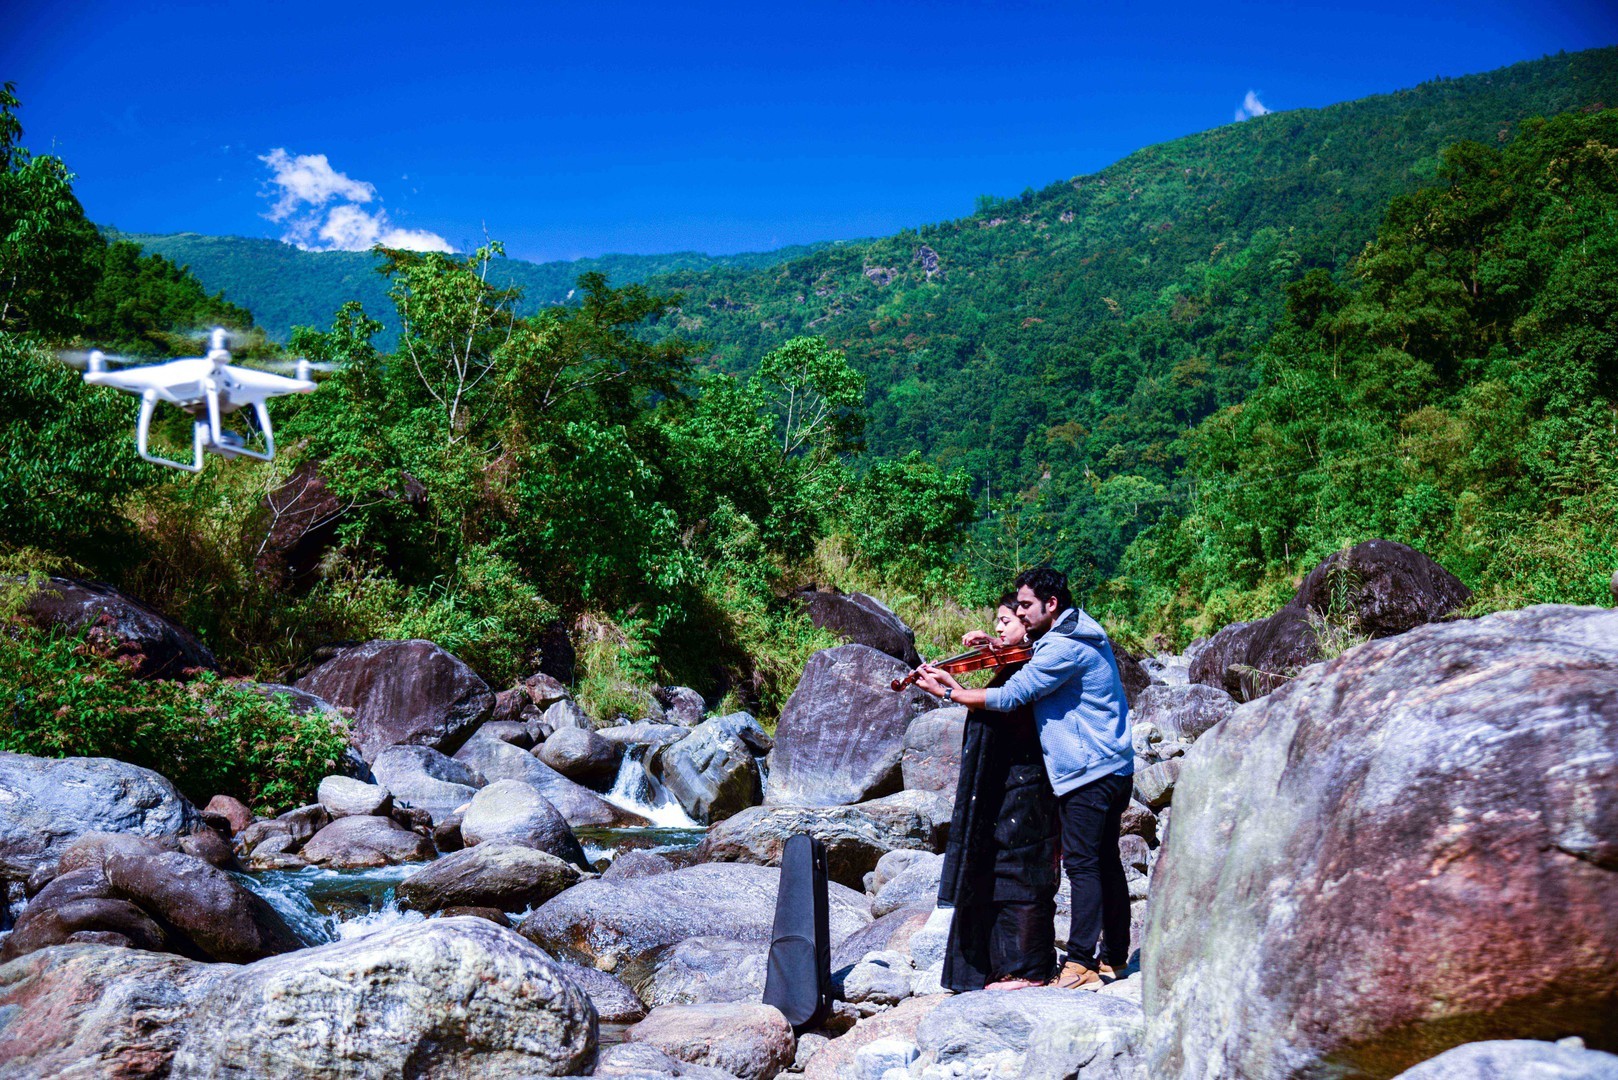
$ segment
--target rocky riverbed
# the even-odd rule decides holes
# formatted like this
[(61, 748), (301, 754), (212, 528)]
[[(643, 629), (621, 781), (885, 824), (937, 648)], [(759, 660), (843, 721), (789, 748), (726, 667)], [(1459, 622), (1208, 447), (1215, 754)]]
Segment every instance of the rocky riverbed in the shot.
[[(913, 659), (913, 635), (872, 598), (817, 593), (805, 607), (850, 642), (814, 656), (771, 736), (747, 713), (714, 715), (694, 690), (660, 687), (634, 722), (589, 716), (549, 674), (497, 691), (432, 642), (372, 642), (330, 650), (289, 692), (303, 708), (341, 710), (353, 730), (351, 758), (307, 806), (267, 819), (226, 797), (196, 807), (159, 774), (119, 761), (0, 755), (0, 1077), (518, 1077), (559, 1075), (942, 1080), (946, 1077), (1313, 1078), (1618, 1077), (1618, 772), (1618, 611), (1551, 606), (1457, 620), (1465, 589), (1412, 549), (1377, 541), (1333, 557), (1352, 569), (1364, 644), (1322, 662), (1301, 630), (1333, 568), (1313, 573), (1273, 619), (1229, 629), (1185, 655), (1125, 659), (1138, 762), (1123, 844), (1139, 951), (1123, 979), (1094, 994), (1050, 989), (947, 995), (938, 984), (949, 913), (935, 907), (965, 714), (886, 684)], [(784, 839), (807, 830), (828, 847), (836, 1009), (821, 1030), (797, 1033), (760, 1000)], [(132, 605), (120, 627), (134, 655), (183, 656), (190, 635), (124, 597), (82, 589), (83, 603)], [(60, 602), (45, 616), (69, 625), (84, 612)]]

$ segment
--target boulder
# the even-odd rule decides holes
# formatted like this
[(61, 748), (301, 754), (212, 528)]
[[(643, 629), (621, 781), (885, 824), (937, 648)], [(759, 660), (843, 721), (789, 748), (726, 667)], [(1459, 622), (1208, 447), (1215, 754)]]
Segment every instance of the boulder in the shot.
[(908, 673), (911, 667), (871, 647), (853, 644), (817, 652), (810, 658), (778, 721), (774, 748), (770, 755), (766, 798), (770, 803), (820, 806), (850, 804), (898, 791), (902, 782), (901, 764), (905, 732), (914, 718), (934, 708), (934, 698), (912, 687), (895, 694), (889, 682)]
[(805, 1065), (803, 1074), (806, 1080), (848, 1080), (852, 1077), (864, 1077), (857, 1069), (856, 1057), (865, 1047), (884, 1040), (893, 1040), (914, 1043), (920, 1023), (943, 1002), (950, 999), (946, 994), (923, 997), (913, 997), (899, 1003), (895, 1008), (861, 1021), (845, 1034), (833, 1039), (814, 1054)]
[(959, 705), (923, 712), (910, 723), (903, 736), (901, 766), (904, 788), (946, 792), (953, 796), (959, 775), (967, 709)]
[[(481, 772), (464, 762), (425, 746), (395, 746), (382, 749), (371, 765), (379, 785), (391, 793), (395, 802), (426, 810), (435, 823), (442, 821), (471, 800), (485, 780)], [(509, 745), (502, 743), (479, 743), (483, 745)], [(525, 752), (512, 748), (513, 752), (527, 756)]]
[(204, 829), (197, 832), (180, 836), (179, 841), (181, 851), (221, 869), (230, 870), (240, 870), (231, 845), (221, 834), (211, 829)]
[(676, 1077), (682, 1080), (736, 1080), (730, 1073), (712, 1067), (683, 1062), (647, 1043), (620, 1043), (604, 1049), (592, 1076), (619, 1078), (623, 1080), (664, 1080), (668, 1077)]
[(173, 839), (202, 827), (200, 812), (166, 779), (152, 771), (112, 759), (100, 758), (45, 758), (0, 751), (0, 879), (25, 880), (40, 866), (56, 861), (78, 838), (94, 832), (124, 833)]
[(595, 1009), (600, 1022), (608, 1024), (632, 1024), (644, 1018), (648, 1011), (647, 1006), (631, 987), (615, 976), (597, 969), (567, 961), (554, 961), (560, 971), (586, 993)]
[(778, 867), (786, 839), (800, 832), (812, 835), (825, 844), (828, 878), (855, 890), (863, 887), (863, 877), (885, 853), (899, 848), (928, 849), (932, 826), (920, 813), (872, 815), (862, 807), (834, 806), (762, 806), (749, 808), (714, 826), (698, 847), (695, 857), (706, 862), (739, 862)]
[(763, 784), (757, 758), (769, 752), (773, 742), (749, 713), (740, 712), (700, 722), (685, 739), (665, 747), (657, 756), (653, 766), (664, 786), (692, 819), (704, 825), (720, 821), (762, 801)]
[(265, 495), (263, 506), (268, 524), (254, 560), (254, 568), (278, 587), (301, 586), (312, 582), (323, 559), (335, 543), (337, 530), (349, 507), (330, 487), (317, 461), (305, 460), (283, 482)]
[(507, 689), (494, 692), (493, 704), (489, 716), (484, 725), (479, 727), (478, 732), (482, 732), (484, 726), (490, 723), (498, 723), (513, 724), (527, 732), (522, 720), (524, 709), (533, 707), (526, 693), (521, 689)]
[(220, 794), (212, 797), (202, 812), (205, 817), (222, 820), (226, 825), (231, 836), (240, 832), (255, 820), (251, 810), (239, 800), (227, 795)]
[(646, 819), (607, 802), (598, 794), (566, 778), (533, 755), (510, 744), (490, 739), (473, 739), (457, 753), (457, 759), (476, 769), (488, 781), (519, 780), (535, 788), (558, 810), (571, 826), (635, 827), (650, 824)]
[(1312, 617), (1325, 617), (1355, 633), (1378, 639), (1402, 634), (1419, 625), (1441, 619), (1464, 606), (1472, 595), (1465, 585), (1424, 554), (1405, 545), (1385, 540), (1370, 540), (1330, 556), (1308, 573), (1291, 601), (1270, 618), (1216, 635), (1191, 667), (1191, 680), (1225, 689), (1242, 700), (1252, 700), (1277, 688), (1321, 656)]
[(617, 774), (622, 748), (600, 737), (594, 730), (568, 727), (558, 729), (534, 750), (533, 755), (543, 763), (574, 782), (599, 790), (609, 787)]
[(846, 969), (833, 972), (839, 1000), (862, 1006), (892, 1006), (912, 995), (911, 985), (914, 974), (913, 966), (908, 955), (895, 951), (881, 951), (868, 954), (861, 960)]
[(1491, 1040), (1458, 1046), (1399, 1074), (1394, 1080), (1618, 1080), (1618, 1056), (1577, 1046), (1534, 1040)]
[(84, 935), (118, 935), (126, 946), (154, 951), (169, 951), (168, 935), (140, 907), (116, 895), (100, 869), (82, 868), (55, 876), (33, 896), (9, 934), (0, 943), (0, 964), (40, 949), (77, 941), (98, 940)]
[(893, 826), (908, 829), (917, 816), (929, 824), (929, 838), (927, 848), (936, 853), (944, 850), (949, 834), (953, 809), (954, 791), (948, 793), (923, 789), (905, 789), (893, 794), (859, 804), (858, 809), (877, 820)]
[[(553, 955), (613, 972), (633, 986), (643, 985), (665, 957), (669, 947), (687, 939), (711, 934), (719, 928), (733, 941), (767, 945), (771, 938), (780, 872), (773, 868), (745, 865), (702, 864), (655, 876), (625, 881), (587, 880), (547, 902), (524, 920), (518, 931)], [(865, 897), (834, 883), (829, 888), (831, 937), (839, 942), (871, 921)]]
[(662, 957), (656, 970), (641, 988), (643, 998), (649, 1006), (759, 1001), (763, 993), (769, 947), (767, 943), (734, 941), (728, 937), (704, 936), (680, 941)]
[(625, 1042), (648, 1044), (681, 1061), (717, 1068), (741, 1080), (769, 1080), (792, 1063), (797, 1045), (791, 1027), (781, 1013), (772, 1006), (754, 1003), (722, 1003), (694, 1005), (667, 1005), (654, 1008), (645, 1018), (624, 1033)]
[(1129, 719), (1134, 726), (1150, 722), (1168, 739), (1193, 742), (1234, 711), (1238, 704), (1232, 696), (1221, 688), (1199, 684), (1176, 685), (1156, 685), (1146, 688), (1132, 709)]
[(1308, 670), (1276, 693), (1242, 707), (1204, 736), (1183, 759), (1172, 824), (1154, 870), (1143, 958), (1152, 1075), (1243, 1076), (1392, 1075), (1464, 1040), (1582, 1036), (1598, 1048), (1618, 1045), (1618, 906), (1612, 903), (1618, 850), (1618, 610), (1542, 606), (1417, 629), (1357, 648)]
[(575, 728), (585, 730), (595, 730), (596, 723), (571, 698), (558, 701), (546, 708), (538, 722), (544, 729), (552, 733), (568, 728)]
[(671, 724), (660, 724), (642, 721), (633, 723), (603, 728), (596, 733), (603, 738), (627, 750), (630, 746), (642, 745), (655, 747), (677, 742), (688, 737), (691, 733), (687, 727)]
[(568, 700), (571, 696), (563, 682), (552, 676), (543, 672), (537, 672), (523, 681), (522, 689), (535, 707), (543, 710), (559, 701)]
[(166, 926), (174, 928), (197, 947), (203, 958), (230, 963), (243, 963), (303, 948), (305, 944), (271, 905), (241, 885), (229, 873), (180, 852), (151, 855), (112, 854), (106, 860), (106, 879), (116, 895), (138, 905)]
[(77, 944), (39, 950), (0, 967), (0, 1075), (10, 1078), (67, 1077), (157, 1078), (168, 1075), (168, 1066), (185, 1033), (188, 1019), (232, 968), (144, 950), (93, 944)]
[(1084, 991), (1046, 987), (1007, 992), (988, 990), (955, 995), (938, 1005), (919, 1023), (915, 1039), (925, 1063), (968, 1063), (977, 1058), (1028, 1054), (1038, 1035), (1044, 1048), (1082, 1040), (1086, 1031), (1095, 1035), (1100, 1042), (1117, 1045), (1123, 1053), (1132, 1054), (1145, 1023), (1141, 1009), (1129, 1002)]
[(521, 722), (490, 720), (481, 725), (469, 741), (480, 739), (493, 739), (511, 744), (522, 750), (530, 750), (535, 742), (533, 733), (527, 723)]
[(1158, 817), (1154, 812), (1137, 802), (1131, 801), (1124, 811), (1120, 828), (1121, 836), (1135, 835), (1141, 838), (1150, 846), (1156, 846), (1158, 842)]
[[(397, 745), (422, 746), (452, 754), (493, 710), (493, 692), (465, 663), (431, 642), (376, 640), (342, 648), (295, 683), (297, 688), (316, 695), (351, 713), (351, 743), (372, 766), (383, 749)], [(388, 785), (400, 798), (405, 795)]]
[(218, 1078), (390, 1077), (474, 1076), (482, 1080), (504, 1080), (575, 1073), (587, 1066), (596, 1052), (596, 1015), (586, 995), (549, 958), (517, 935), (480, 918), (458, 917), (408, 924), (247, 966), (222, 978), (202, 1002), (173, 1061), (173, 1079)]
[(76, 634), (84, 631), (88, 640), (107, 649), (114, 657), (128, 662), (137, 678), (179, 678), (196, 669), (218, 670), (214, 656), (189, 630), (106, 583), (51, 576), (30, 594), (19, 613), (38, 627)]
[(863, 593), (846, 594), (835, 587), (825, 591), (810, 587), (798, 592), (794, 599), (802, 606), (814, 626), (830, 631), (850, 643), (870, 647), (902, 662), (911, 670), (920, 665), (921, 659), (915, 647), (914, 632), (891, 609), (875, 598)]
[(316, 803), (294, 809), (283, 814), (274, 819), (277, 824), (283, 826), (294, 842), (300, 845), (306, 842), (332, 821), (322, 806)]
[(1181, 770), (1181, 758), (1175, 758), (1152, 764), (1143, 769), (1137, 769), (1133, 777), (1134, 797), (1152, 811), (1161, 811), (1170, 805), (1178, 775)]
[(915, 933), (925, 927), (935, 908), (936, 897), (924, 904), (899, 908), (879, 917), (838, 944), (832, 952), (831, 967), (833, 972), (849, 967), (873, 952), (893, 951), (911, 955), (910, 940)]
[(1121, 680), (1129, 707), (1133, 710), (1140, 696), (1151, 684), (1151, 678), (1144, 666), (1133, 656), (1121, 649), (1115, 649), (1114, 654), (1118, 665)]
[(630, 850), (616, 856), (601, 874), (601, 880), (628, 880), (669, 872), (677, 868), (676, 864), (665, 855), (645, 850)]
[(388, 816), (392, 808), (392, 796), (388, 789), (379, 785), (369, 784), (343, 776), (334, 775), (323, 778), (318, 787), (318, 801), (331, 819), (352, 816)]
[(1146, 1021), (1139, 1004), (1113, 994), (1121, 984), (1114, 983), (1102, 994), (1096, 994), (1072, 1003), (1071, 1007), (1055, 1017), (1044, 1017), (1030, 1035), (1021, 1074), (1029, 1080), (1066, 1080), (1076, 1076), (1091, 1080), (1149, 1080), (1140, 1053)]
[(872, 899), (872, 916), (879, 918), (902, 908), (918, 906), (932, 907), (937, 902), (944, 857), (928, 853), (918, 853), (917, 857), (908, 862), (899, 872), (882, 884)]
[(431, 912), (453, 907), (484, 907), (506, 912), (520, 912), (539, 905), (580, 881), (580, 871), (572, 864), (542, 850), (505, 843), (484, 843), (439, 858), (400, 883), (396, 890), (400, 908)]
[(432, 842), (415, 831), (401, 827), (389, 818), (376, 816), (351, 816), (337, 819), (321, 830), (304, 845), (298, 855), (307, 862), (337, 868), (374, 867), (430, 859), (435, 855)]
[(586, 871), (591, 870), (577, 839), (566, 821), (550, 802), (530, 785), (517, 780), (499, 780), (479, 791), (462, 817), (460, 832), (463, 841), (469, 848), (487, 842), (509, 844), (547, 852)]
[(654, 688), (653, 695), (663, 709), (665, 718), (668, 722), (686, 727), (692, 727), (702, 722), (707, 711), (706, 700), (696, 690), (682, 686)]

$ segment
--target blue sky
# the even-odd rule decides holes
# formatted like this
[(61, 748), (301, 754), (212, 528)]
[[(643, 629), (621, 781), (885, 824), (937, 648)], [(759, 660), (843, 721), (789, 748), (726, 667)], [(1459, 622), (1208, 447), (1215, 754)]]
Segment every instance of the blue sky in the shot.
[(0, 22), (0, 79), (17, 82), (27, 146), (66, 158), (91, 218), (131, 232), (181, 231), (293, 238), (311, 246), (362, 245), (375, 237), (465, 248), (489, 232), (518, 257), (544, 259), (621, 252), (760, 250), (797, 242), (875, 235), (968, 213), (978, 193), (1004, 195), (1102, 167), (1139, 147), (1232, 121), (1250, 91), (1269, 110), (1314, 107), (1552, 53), (1618, 43), (1618, 5), (1592, 0), (1281, 4), (880, 3), (763, 5), (413, 3), (151, 4), (7, 0)]

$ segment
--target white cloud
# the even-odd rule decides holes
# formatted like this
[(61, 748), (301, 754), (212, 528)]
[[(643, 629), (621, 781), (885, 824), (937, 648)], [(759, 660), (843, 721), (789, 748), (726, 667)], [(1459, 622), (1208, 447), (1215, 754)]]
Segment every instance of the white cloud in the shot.
[(1259, 98), (1255, 91), (1248, 90), (1241, 105), (1235, 111), (1234, 119), (1239, 122), (1252, 117), (1265, 115), (1272, 111)]
[(268, 184), (275, 201), (264, 217), (285, 226), (281, 240), (307, 250), (366, 250), (376, 244), (411, 250), (449, 252), (455, 250), (445, 238), (429, 231), (395, 227), (384, 210), (367, 211), (360, 206), (378, 198), (375, 186), (334, 170), (325, 154), (293, 155), (280, 147), (259, 158), (272, 172)]

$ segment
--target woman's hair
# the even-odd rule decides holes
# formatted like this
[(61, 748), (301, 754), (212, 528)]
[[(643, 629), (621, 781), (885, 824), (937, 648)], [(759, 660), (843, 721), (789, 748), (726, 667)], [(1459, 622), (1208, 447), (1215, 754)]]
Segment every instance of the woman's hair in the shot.
[(1016, 607), (1017, 593), (1012, 590), (1007, 590), (1001, 594), (996, 607), (1004, 607), (1009, 608), (1015, 613)]

